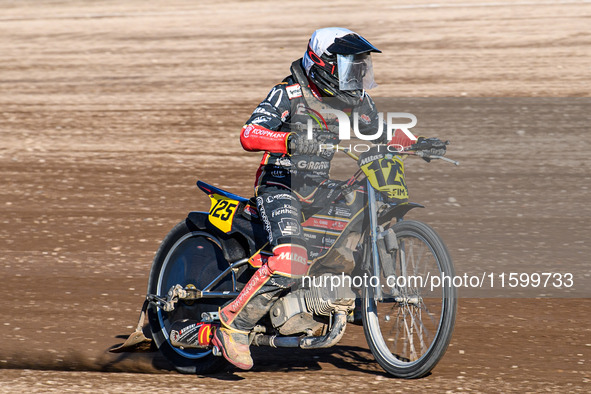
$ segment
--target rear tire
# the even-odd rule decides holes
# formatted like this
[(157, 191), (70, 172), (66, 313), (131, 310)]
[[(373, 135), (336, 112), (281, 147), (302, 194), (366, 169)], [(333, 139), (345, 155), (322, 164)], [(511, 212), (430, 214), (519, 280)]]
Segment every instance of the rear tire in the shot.
[[(224, 257), (220, 246), (214, 237), (204, 232), (189, 228), (186, 221), (182, 221), (170, 231), (163, 241), (155, 256), (149, 278), (148, 293), (165, 297), (171, 287), (177, 284), (184, 286), (191, 284), (201, 290), (229, 265)], [(217, 312), (219, 307), (225, 303), (225, 299), (203, 299), (198, 301), (188, 302), (179, 301), (173, 311), (168, 313), (150, 303), (147, 313), (153, 338), (158, 348), (167, 360), (171, 362), (177, 371), (188, 374), (208, 374), (218, 372), (226, 368), (227, 363), (223, 357), (217, 357), (213, 355), (210, 349), (182, 349), (171, 346), (169, 337), (170, 325), (175, 321), (183, 319), (201, 320), (201, 312)], [(217, 291), (232, 290), (232, 281), (228, 278), (212, 289)]]
[[(375, 296), (376, 290), (370, 286), (365, 287), (362, 303), (362, 316), (364, 331), (370, 350), (381, 367), (392, 375), (399, 378), (419, 378), (428, 374), (444, 355), (453, 333), (457, 305), (456, 290), (453, 285), (431, 289), (429, 277), (446, 275), (452, 278), (455, 274), (450, 256), (444, 243), (434, 230), (426, 224), (415, 221), (401, 221), (392, 226), (396, 234), (399, 248), (391, 256), (395, 254), (395, 258), (385, 261), (383, 250), (380, 254), (380, 261), (382, 268), (379, 285), (382, 290), (382, 300), (377, 300)], [(386, 279), (391, 275), (397, 278), (402, 276), (411, 277), (422, 277), (423, 285), (408, 283), (404, 286), (390, 286), (394, 281)], [(394, 265), (389, 269), (383, 269), (383, 263)]]

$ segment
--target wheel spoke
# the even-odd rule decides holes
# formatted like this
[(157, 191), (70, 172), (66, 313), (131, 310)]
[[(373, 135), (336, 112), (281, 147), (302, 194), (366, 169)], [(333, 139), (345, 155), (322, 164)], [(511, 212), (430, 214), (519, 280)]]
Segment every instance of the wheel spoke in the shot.
[[(415, 325), (414, 323), (414, 319), (409, 309), (409, 313), (404, 314), (409, 316), (411, 321), (410, 328), (409, 328), (407, 320), (405, 318), (405, 327), (408, 339), (409, 346), (410, 360), (414, 360), (418, 359), (418, 355), (415, 348), (414, 343), (414, 329)], [(405, 309), (408, 309), (408, 306), (405, 306)]]
[[(384, 281), (382, 288), (389, 289), (393, 296), (383, 301), (373, 299), (376, 313), (375, 318), (371, 319), (364, 315), (364, 323), (366, 336), (376, 359), (388, 372), (400, 377), (415, 377), (422, 376), (434, 366), (442, 355), (449, 341), (455, 318), (455, 290), (450, 288), (437, 288), (430, 290), (427, 282), (429, 276), (440, 276), (443, 271), (453, 273), (450, 259), (440, 240), (434, 241), (436, 234), (423, 223), (403, 221), (394, 225), (398, 241), (398, 249), (391, 255), (394, 259), (387, 259), (381, 262), (394, 264), (394, 272), (397, 277), (405, 276), (405, 283), (398, 283), (389, 288)], [(439, 346), (437, 352), (433, 352), (434, 344), (442, 340), (445, 346)], [(452, 297), (452, 302), (446, 301), (446, 297)], [(381, 281), (387, 280), (384, 274)], [(381, 257), (386, 255), (380, 251)]]

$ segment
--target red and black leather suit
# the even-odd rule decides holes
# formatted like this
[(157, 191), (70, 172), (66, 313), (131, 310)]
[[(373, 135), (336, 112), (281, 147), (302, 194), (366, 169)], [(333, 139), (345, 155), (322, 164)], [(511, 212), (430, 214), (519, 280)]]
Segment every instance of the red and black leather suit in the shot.
[[(315, 206), (325, 205), (332, 198), (336, 197), (339, 186), (343, 183), (329, 180), (330, 164), (335, 153), (333, 149), (322, 150), (312, 155), (288, 154), (288, 136), (293, 133), (306, 135), (310, 111), (320, 105), (334, 105), (337, 101), (328, 101), (321, 96), (317, 88), (307, 78), (298, 60), (291, 67), (292, 74), (273, 87), (266, 99), (261, 102), (243, 127), (240, 138), (243, 148), (248, 151), (265, 151), (256, 175), (255, 186), (255, 193), (259, 210), (266, 215), (266, 224), (271, 245), (276, 246), (289, 238), (288, 242), (303, 242), (302, 230), (300, 225), (301, 211), (314, 210)], [(335, 108), (347, 113), (353, 111), (358, 112), (359, 133), (370, 135), (375, 134), (380, 122), (377, 110), (369, 95), (366, 93), (356, 108)], [(338, 132), (338, 124), (325, 117), (328, 129), (314, 130), (314, 136), (324, 144), (339, 145)], [(395, 135), (392, 142), (407, 147), (413, 143), (405, 134), (399, 131)], [(293, 208), (276, 212), (279, 207), (283, 208), (283, 203), (277, 203), (275, 198), (267, 198), (281, 193), (290, 195), (280, 199)], [(386, 143), (386, 125), (380, 140), (371, 142), (378, 143)], [(288, 225), (281, 225), (284, 218), (293, 218)]]
[[(329, 180), (330, 165), (335, 150), (322, 150), (310, 155), (290, 154), (288, 144), (290, 134), (306, 134), (310, 110), (317, 115), (322, 107), (331, 104), (343, 112), (356, 111), (359, 115), (359, 132), (368, 135), (374, 134), (379, 125), (378, 112), (371, 98), (366, 93), (356, 108), (344, 108), (322, 97), (315, 85), (307, 78), (299, 59), (291, 65), (292, 74), (276, 85), (254, 111), (242, 129), (240, 138), (243, 148), (248, 151), (265, 151), (256, 175), (255, 193), (259, 215), (267, 231), (269, 242), (275, 254), (267, 259), (258, 253), (249, 260), (253, 266), (259, 268), (239, 296), (220, 310), (220, 319), (224, 326), (247, 333), (269, 309), (282, 292), (294, 284), (296, 278), (306, 274), (308, 268), (306, 245), (301, 224), (303, 214), (307, 216), (318, 208), (330, 203), (339, 194), (342, 182)], [(319, 143), (337, 145), (339, 141), (337, 120), (325, 117), (326, 123), (320, 130), (314, 130), (314, 136)], [(391, 143), (409, 147), (413, 142), (403, 133), (397, 130)], [(385, 130), (382, 139), (374, 142), (385, 143)]]

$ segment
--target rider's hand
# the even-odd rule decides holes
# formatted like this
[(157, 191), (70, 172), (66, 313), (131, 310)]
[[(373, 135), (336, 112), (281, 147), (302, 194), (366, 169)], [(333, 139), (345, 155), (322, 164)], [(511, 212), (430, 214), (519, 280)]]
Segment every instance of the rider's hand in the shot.
[(416, 143), (410, 146), (409, 150), (421, 151), (427, 155), (422, 158), (428, 162), (430, 162), (429, 156), (444, 156), (446, 152), (446, 145), (449, 144), (449, 141), (442, 141), (437, 138), (429, 138), (419, 137)]
[(319, 153), (320, 143), (315, 136), (311, 139), (307, 139), (307, 135), (292, 133), (288, 138), (287, 145), (289, 154), (292, 155), (296, 154), (299, 155), (311, 155)]

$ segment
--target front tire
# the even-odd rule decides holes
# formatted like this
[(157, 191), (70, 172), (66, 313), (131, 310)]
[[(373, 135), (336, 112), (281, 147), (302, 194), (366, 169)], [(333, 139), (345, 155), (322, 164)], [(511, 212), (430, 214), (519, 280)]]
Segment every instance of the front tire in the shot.
[[(165, 297), (172, 286), (179, 284), (184, 287), (190, 283), (201, 290), (228, 266), (218, 242), (210, 234), (190, 228), (187, 221), (183, 221), (172, 229), (163, 241), (154, 259), (149, 277), (148, 294), (152, 294)], [(208, 374), (220, 371), (228, 365), (222, 357), (215, 357), (209, 349), (182, 349), (171, 346), (169, 337), (170, 327), (174, 321), (184, 319), (201, 320), (201, 312), (217, 312), (219, 307), (226, 302), (222, 299), (203, 299), (197, 301), (187, 302), (179, 301), (173, 311), (168, 313), (150, 303), (148, 310), (148, 318), (152, 334), (157, 347), (167, 360), (172, 363), (178, 372), (190, 374)], [(228, 278), (211, 290), (221, 291), (226, 290), (232, 291), (232, 281)]]
[[(456, 289), (452, 284), (431, 287), (431, 280), (433, 276), (453, 278), (455, 274), (450, 256), (444, 243), (435, 231), (426, 224), (416, 221), (401, 221), (392, 226), (398, 241), (398, 249), (391, 254), (380, 250), (380, 263), (382, 267), (379, 284), (382, 294), (381, 298), (376, 296), (378, 292), (374, 287), (368, 286), (364, 289), (362, 316), (364, 331), (370, 350), (381, 367), (392, 375), (399, 378), (419, 378), (428, 374), (443, 356), (452, 337), (457, 306)], [(399, 278), (406, 277), (406, 282)]]

